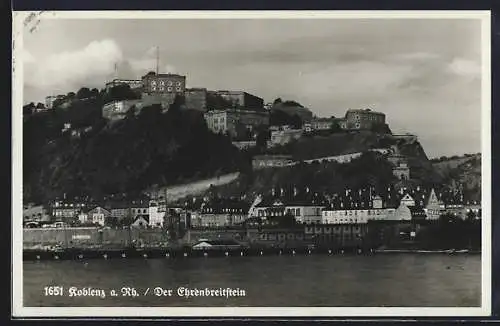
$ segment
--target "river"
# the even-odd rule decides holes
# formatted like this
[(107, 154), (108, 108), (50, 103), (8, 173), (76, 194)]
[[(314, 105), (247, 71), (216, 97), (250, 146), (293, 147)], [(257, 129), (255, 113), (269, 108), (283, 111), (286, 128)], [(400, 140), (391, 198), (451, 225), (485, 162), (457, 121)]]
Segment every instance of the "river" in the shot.
[[(345, 255), (334, 256), (322, 255), (300, 256), (194, 258), (164, 259), (120, 259), (77, 261), (24, 261), (24, 307), (57, 306), (217, 306), (267, 306), (382, 307), (480, 307), (481, 287), (481, 256), (477, 254), (452, 255), (438, 254), (379, 254), (371, 256)], [(176, 291), (180, 287), (195, 289), (209, 289), (230, 288), (236, 290), (241, 296), (225, 297), (196, 296), (189, 298), (179, 296)], [(69, 287), (102, 289), (106, 291), (106, 297), (69, 297)], [(63, 296), (45, 296), (45, 286), (60, 286), (64, 288)], [(135, 288), (139, 296), (123, 296), (120, 292), (123, 287)], [(169, 288), (173, 296), (155, 296), (154, 287), (161, 287), (167, 295)], [(113, 288), (119, 295), (115, 297), (108, 295)], [(150, 287), (147, 295), (142, 294)]]

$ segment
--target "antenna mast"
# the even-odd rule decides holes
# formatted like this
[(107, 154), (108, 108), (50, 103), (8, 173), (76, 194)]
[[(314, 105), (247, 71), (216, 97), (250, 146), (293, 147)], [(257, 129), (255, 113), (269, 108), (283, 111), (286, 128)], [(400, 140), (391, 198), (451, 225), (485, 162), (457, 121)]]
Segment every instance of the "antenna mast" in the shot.
[(159, 46), (156, 46), (156, 75), (160, 74), (159, 73)]

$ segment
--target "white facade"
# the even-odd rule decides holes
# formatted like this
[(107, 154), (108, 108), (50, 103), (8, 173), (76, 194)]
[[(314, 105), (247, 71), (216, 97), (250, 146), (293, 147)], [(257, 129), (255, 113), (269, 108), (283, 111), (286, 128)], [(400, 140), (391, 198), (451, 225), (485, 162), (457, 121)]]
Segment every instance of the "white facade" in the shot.
[(321, 223), (322, 219), (322, 210), (325, 206), (286, 206), (285, 212), (290, 214), (294, 216), (296, 221), (299, 223), (305, 223), (309, 224), (314, 223)]
[(47, 96), (45, 99), (45, 107), (48, 109), (52, 109), (54, 101), (57, 99), (57, 96)]
[(340, 210), (323, 210), (322, 215), (322, 224), (366, 224), (370, 220), (390, 220), (394, 219), (396, 209), (392, 208), (379, 209), (375, 208), (369, 209), (362, 209)]
[(150, 203), (148, 210), (149, 216), (149, 225), (158, 227), (158, 226), (162, 227), (164, 222), (165, 212), (159, 211), (158, 206), (156, 203)]
[(415, 202), (413, 198), (408, 194), (407, 194), (400, 200), (401, 205), (411, 206), (415, 206)]
[(104, 226), (105, 222), (105, 217), (104, 213), (98, 212), (94, 212), (96, 213), (92, 213), (92, 221), (94, 224), (98, 224), (102, 226)]
[(88, 222), (89, 221), (89, 217), (87, 213), (80, 213), (78, 216), (78, 221), (79, 219), (80, 223), (84, 224)]
[(268, 144), (269, 146), (284, 145), (294, 140), (301, 138), (303, 134), (303, 130), (301, 129), (281, 129), (283, 130), (271, 131), (271, 138)]

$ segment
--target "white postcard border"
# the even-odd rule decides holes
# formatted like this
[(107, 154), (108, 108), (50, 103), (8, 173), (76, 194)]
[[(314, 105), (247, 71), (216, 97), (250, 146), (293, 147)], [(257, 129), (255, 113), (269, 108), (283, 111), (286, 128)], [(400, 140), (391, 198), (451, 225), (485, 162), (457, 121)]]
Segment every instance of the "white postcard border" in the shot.
[(23, 32), (27, 29), (24, 25), (24, 21), (31, 12), (24, 12), (13, 12), (13, 62), (12, 157), (12, 281), (12, 313), (14, 317), (139, 317), (286, 317), (372, 317), (465, 316), (489, 316), (491, 312), (491, 103), (491, 22), (490, 11), (69, 11), (35, 12), (40, 15), (39, 19), (461, 19), (480, 19), (482, 23), (482, 187), (482, 284), (481, 307), (474, 308), (384, 307), (209, 307), (48, 307), (23, 307), (23, 288), (22, 219), (18, 218), (22, 216), (22, 140), (23, 72)]

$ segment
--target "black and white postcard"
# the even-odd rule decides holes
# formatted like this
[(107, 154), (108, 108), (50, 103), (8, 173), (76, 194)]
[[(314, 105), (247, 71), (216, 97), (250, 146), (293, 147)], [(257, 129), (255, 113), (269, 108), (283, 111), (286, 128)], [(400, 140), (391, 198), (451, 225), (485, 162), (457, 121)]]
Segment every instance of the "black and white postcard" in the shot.
[(310, 316), (487, 316), (491, 308), (491, 274), (490, 13), (486, 11), (295, 11), (169, 11), (46, 12), (13, 12), (13, 216), (13, 314), (20, 317), (53, 317)]

